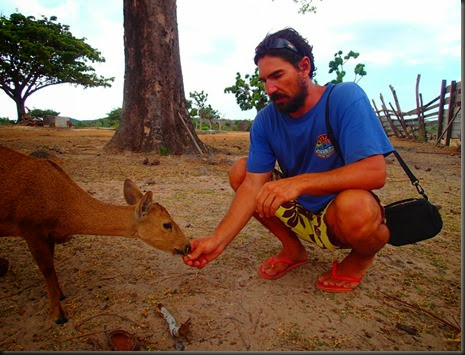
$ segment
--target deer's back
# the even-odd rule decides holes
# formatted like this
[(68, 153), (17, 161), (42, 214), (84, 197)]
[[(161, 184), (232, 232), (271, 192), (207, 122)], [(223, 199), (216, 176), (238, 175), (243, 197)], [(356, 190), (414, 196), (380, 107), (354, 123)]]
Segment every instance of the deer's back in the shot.
[(34, 229), (43, 226), (52, 226), (58, 223), (59, 217), (64, 214), (72, 213), (72, 206), (80, 197), (87, 194), (74, 183), (64, 171), (55, 163), (47, 159), (33, 158), (5, 147), (0, 146), (0, 189), (1, 193), (0, 204), (0, 235), (15, 235), (13, 226), (29, 226)]

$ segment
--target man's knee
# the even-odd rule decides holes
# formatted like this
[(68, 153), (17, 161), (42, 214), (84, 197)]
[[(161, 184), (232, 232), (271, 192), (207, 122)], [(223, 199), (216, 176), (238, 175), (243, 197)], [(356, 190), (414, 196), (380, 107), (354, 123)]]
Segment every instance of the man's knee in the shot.
[(343, 234), (350, 234), (357, 235), (361, 237), (372, 234), (383, 222), (383, 219), (381, 207), (379, 203), (373, 195), (369, 191), (363, 190), (347, 190), (339, 193), (331, 204), (334, 210), (336, 222), (343, 231)]
[(243, 157), (234, 163), (229, 172), (229, 182), (234, 191), (238, 191), (237, 190), (244, 180), (245, 179), (246, 171), (247, 158)]

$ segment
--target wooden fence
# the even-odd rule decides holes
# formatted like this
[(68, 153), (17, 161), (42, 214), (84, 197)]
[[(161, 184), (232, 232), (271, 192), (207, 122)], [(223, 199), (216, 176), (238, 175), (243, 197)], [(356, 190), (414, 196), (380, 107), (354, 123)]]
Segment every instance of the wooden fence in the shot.
[(452, 139), (457, 140), (461, 145), (461, 82), (452, 81), (446, 87), (446, 80), (442, 80), (440, 88), (440, 95), (424, 105), (422, 95), (419, 91), (420, 76), (418, 74), (416, 84), (416, 107), (406, 112), (402, 111), (394, 88), (390, 84), (390, 88), (394, 99), (395, 109), (389, 101), (389, 108), (386, 104), (383, 95), (380, 93), (380, 100), (381, 104), (379, 109), (374, 100), (372, 102), (379, 119), (387, 135), (397, 137), (421, 141), (436, 140), (436, 145), (441, 144), (449, 146)]

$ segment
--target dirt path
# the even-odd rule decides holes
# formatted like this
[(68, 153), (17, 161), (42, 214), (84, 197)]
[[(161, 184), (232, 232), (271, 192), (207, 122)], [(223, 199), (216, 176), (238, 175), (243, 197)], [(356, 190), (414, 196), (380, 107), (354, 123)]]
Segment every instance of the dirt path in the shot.
[[(183, 265), (179, 257), (162, 253), (137, 240), (110, 237), (80, 236), (56, 248), (56, 269), (66, 298), (63, 302), (70, 321), (61, 327), (53, 322), (43, 279), (22, 238), (0, 238), (0, 258), (9, 259), (9, 270), (0, 280), (0, 350), (59, 351), (111, 350), (106, 335), (111, 330), (122, 329), (133, 334), (139, 339), (141, 350), (151, 351), (184, 349), (190, 351), (282, 351), (297, 350), (320, 351), (332, 350), (343, 351), (461, 351), (461, 334), (457, 329), (461, 324), (461, 160), (459, 152), (426, 144), (392, 141), (420, 180), (432, 202), (440, 205), (445, 227), (437, 238), (408, 246), (383, 248), (357, 290), (348, 294), (330, 294), (315, 290), (314, 281), (323, 272), (329, 269), (334, 259), (342, 260), (346, 251), (327, 252), (306, 244), (310, 262), (275, 281), (266, 281), (255, 272), (261, 261), (279, 251), (279, 243), (257, 222), (251, 221), (218, 260), (200, 271)], [(155, 200), (165, 206), (191, 239), (210, 234), (228, 209), (233, 194), (228, 184), (227, 173), (232, 162), (248, 152), (248, 133), (200, 135), (202, 141), (225, 150), (212, 157), (183, 156), (179, 157), (136, 154), (108, 155), (102, 149), (114, 131), (85, 129), (76, 130), (22, 127), (0, 127), (0, 144), (28, 154), (39, 149), (47, 151), (72, 177), (81, 186), (95, 197), (113, 203), (124, 204), (122, 189), (124, 178), (132, 178), (142, 189), (154, 191)], [(398, 164), (388, 156), (388, 184), (378, 192), (384, 203), (417, 195)], [(180, 323), (190, 320), (188, 339), (181, 338), (177, 345), (168, 332), (167, 324), (154, 310), (162, 303)], [(143, 164), (145, 158), (161, 161), (159, 165)]]

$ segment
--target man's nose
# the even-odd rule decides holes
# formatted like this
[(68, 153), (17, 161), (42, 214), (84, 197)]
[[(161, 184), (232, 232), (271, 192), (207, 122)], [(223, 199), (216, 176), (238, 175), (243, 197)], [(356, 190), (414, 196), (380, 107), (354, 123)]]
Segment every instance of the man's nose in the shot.
[(265, 85), (265, 90), (268, 95), (269, 96), (270, 96), (278, 91), (278, 88), (273, 83), (268, 81)]

